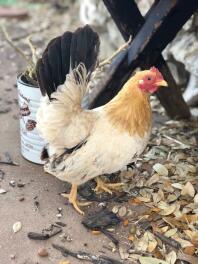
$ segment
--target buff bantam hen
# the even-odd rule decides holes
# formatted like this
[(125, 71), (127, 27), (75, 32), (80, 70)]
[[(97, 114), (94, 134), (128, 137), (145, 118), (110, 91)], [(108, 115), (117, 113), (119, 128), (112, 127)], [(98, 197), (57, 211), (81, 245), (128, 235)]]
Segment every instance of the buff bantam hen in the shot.
[(81, 105), (89, 83), (92, 73), (97, 65), (97, 57), (99, 49), (99, 40), (98, 35), (88, 26), (78, 29), (73, 33), (67, 32), (62, 36), (51, 41), (45, 51), (42, 58), (38, 61), (37, 68), (37, 74), (39, 85), (44, 96), (40, 105), (37, 115), (37, 128), (42, 136), (48, 144), (48, 158), (44, 166), (45, 171), (64, 181), (71, 183), (72, 187), (69, 195), (69, 201), (79, 213), (84, 213), (80, 210), (77, 198), (77, 187), (82, 184), (96, 177), (97, 185), (96, 190), (102, 189), (106, 191), (114, 187), (113, 184), (105, 184), (98, 176), (106, 174), (110, 174), (118, 171), (128, 164), (132, 162), (133, 158), (139, 156), (145, 148), (148, 142), (151, 130), (152, 114), (149, 99), (149, 95), (157, 91), (160, 86), (167, 86), (166, 82), (159, 71), (154, 67), (148, 70), (138, 72), (127, 81), (119, 93), (109, 102), (106, 105), (90, 110), (83, 109)]

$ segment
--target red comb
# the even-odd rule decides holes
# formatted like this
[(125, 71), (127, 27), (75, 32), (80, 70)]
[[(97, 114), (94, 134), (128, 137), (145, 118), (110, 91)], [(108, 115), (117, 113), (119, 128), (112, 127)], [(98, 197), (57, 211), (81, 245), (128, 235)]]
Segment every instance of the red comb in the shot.
[(157, 73), (160, 71), (155, 67), (154, 66), (150, 68), (150, 71)]
[(159, 70), (155, 67), (154, 66), (150, 68), (150, 71), (156, 73), (156, 75), (159, 79), (163, 79), (163, 77)]

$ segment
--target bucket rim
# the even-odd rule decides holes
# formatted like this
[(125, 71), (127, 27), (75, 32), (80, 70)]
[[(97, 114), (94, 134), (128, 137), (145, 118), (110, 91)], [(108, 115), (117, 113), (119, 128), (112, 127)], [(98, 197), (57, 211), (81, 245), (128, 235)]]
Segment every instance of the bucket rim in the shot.
[(25, 74), (21, 73), (19, 74), (18, 74), (17, 78), (17, 82), (25, 86), (27, 86), (33, 88), (39, 89), (39, 87), (37, 86), (35, 86), (31, 84), (25, 83), (22, 79), (22, 78), (24, 75)]

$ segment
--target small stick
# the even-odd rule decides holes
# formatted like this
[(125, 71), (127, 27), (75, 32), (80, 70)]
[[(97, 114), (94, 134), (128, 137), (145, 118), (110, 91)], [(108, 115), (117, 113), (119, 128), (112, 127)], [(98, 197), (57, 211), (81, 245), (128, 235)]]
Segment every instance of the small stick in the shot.
[(46, 240), (50, 238), (49, 234), (44, 234), (32, 232), (29, 232), (27, 236), (28, 236), (29, 239), (36, 240)]
[(171, 160), (170, 159), (172, 153), (172, 151), (169, 151), (167, 156), (167, 160)]
[(154, 232), (154, 235), (160, 239), (161, 241), (170, 246), (177, 249), (180, 249), (181, 247), (180, 243), (175, 240), (171, 238), (169, 238), (158, 232)]
[(183, 145), (187, 145), (182, 142), (178, 140), (167, 135), (161, 135), (164, 137), (178, 144)]
[(62, 253), (61, 254), (65, 257), (69, 256), (68, 255), (80, 260), (88, 261), (94, 264), (122, 264), (121, 262), (111, 258), (103, 256), (100, 256), (92, 255), (89, 253), (79, 251), (77, 252), (73, 252), (69, 250), (64, 247), (54, 244), (52, 244), (53, 248), (54, 248)]
[(113, 58), (117, 56), (120, 52), (128, 47), (132, 39), (132, 36), (130, 36), (128, 41), (125, 43), (114, 52), (111, 56), (100, 63), (98, 67), (102, 67), (111, 62)]
[(25, 54), (21, 49), (14, 44), (11, 38), (6, 30), (2, 25), (1, 28), (2, 32), (4, 35), (5, 39), (10, 45), (11, 46), (15, 49), (15, 51), (21, 55), (28, 63), (29, 64), (33, 66), (34, 66), (34, 65), (30, 59)]
[(14, 162), (4, 161), (0, 161), (0, 164), (9, 165), (14, 166), (18, 166), (20, 165)]
[(1, 161), (0, 159), (0, 164), (2, 164), (14, 166), (19, 166), (19, 164), (18, 164), (12, 160), (12, 159), (9, 153), (7, 152), (5, 152), (5, 160)]
[(178, 140), (166, 135), (161, 135), (164, 137), (180, 145), (182, 145), (190, 148), (191, 146), (184, 143)]
[(33, 232), (29, 232), (27, 236), (28, 236), (29, 239), (36, 240), (46, 240), (62, 232), (62, 228), (57, 226), (54, 226), (58, 229), (54, 231), (49, 234), (45, 234)]
[(33, 43), (31, 37), (31, 35), (27, 37), (27, 42), (29, 46), (32, 53), (32, 60), (35, 65), (38, 59), (39, 59), (36, 53), (36, 48)]

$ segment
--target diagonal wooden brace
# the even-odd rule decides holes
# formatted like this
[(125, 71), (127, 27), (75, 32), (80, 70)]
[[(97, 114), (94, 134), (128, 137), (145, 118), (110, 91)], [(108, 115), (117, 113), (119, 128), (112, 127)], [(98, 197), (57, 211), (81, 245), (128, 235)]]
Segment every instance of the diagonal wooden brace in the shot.
[(194, 0), (189, 0), (188, 2), (180, 0), (164, 0), (156, 1), (149, 11), (146, 16), (146, 22), (134, 1), (130, 0), (103, 0), (123, 36), (127, 40), (131, 34), (134, 38), (128, 50), (119, 55), (115, 60), (105, 80), (104, 79), (105, 85), (97, 87), (96, 93), (90, 95), (89, 102), (90, 107), (100, 106), (110, 100), (119, 91), (123, 84), (130, 76), (133, 71), (136, 67), (147, 68), (154, 65), (161, 70), (165, 78), (169, 83), (169, 89), (162, 89), (157, 95), (170, 117), (175, 118), (188, 118), (190, 115), (189, 109), (184, 101), (179, 88), (177, 86), (161, 54), (162, 51), (170, 41), (174, 38), (176, 34), (182, 26), (189, 18), (198, 7), (198, 1)]

